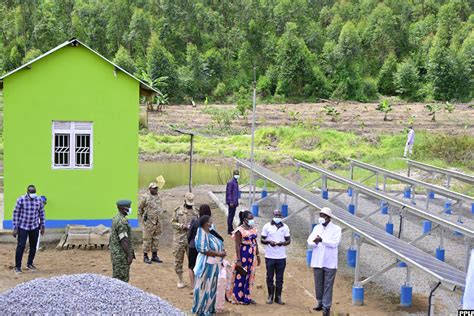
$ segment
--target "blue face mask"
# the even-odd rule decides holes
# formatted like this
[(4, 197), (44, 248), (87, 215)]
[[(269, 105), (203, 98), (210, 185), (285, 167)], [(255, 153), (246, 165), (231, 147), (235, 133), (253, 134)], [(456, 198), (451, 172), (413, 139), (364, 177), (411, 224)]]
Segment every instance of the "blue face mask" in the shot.
[(282, 219), (278, 217), (274, 217), (273, 220), (274, 223), (276, 224), (280, 224), (282, 220)]
[(250, 219), (252, 220), (248, 220), (248, 224), (249, 226), (253, 226), (255, 223), (254, 219)]

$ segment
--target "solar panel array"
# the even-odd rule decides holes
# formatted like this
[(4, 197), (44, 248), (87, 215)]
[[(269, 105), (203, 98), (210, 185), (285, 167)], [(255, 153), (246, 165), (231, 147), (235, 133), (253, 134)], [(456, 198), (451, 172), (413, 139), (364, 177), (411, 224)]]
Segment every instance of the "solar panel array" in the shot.
[[(444, 262), (399, 239), (379, 228), (363, 220), (343, 209), (300, 187), (296, 184), (266, 168), (254, 164), (253, 169), (253, 173), (279, 187), (288, 194), (292, 195), (319, 210), (323, 207), (330, 207), (333, 212), (333, 216), (334, 220), (349, 228), (373, 243), (390, 252), (399, 259), (426, 272), (447, 286), (456, 286), (465, 287), (466, 274)], [(250, 170), (250, 163), (244, 160), (236, 159), (238, 164), (243, 167)]]

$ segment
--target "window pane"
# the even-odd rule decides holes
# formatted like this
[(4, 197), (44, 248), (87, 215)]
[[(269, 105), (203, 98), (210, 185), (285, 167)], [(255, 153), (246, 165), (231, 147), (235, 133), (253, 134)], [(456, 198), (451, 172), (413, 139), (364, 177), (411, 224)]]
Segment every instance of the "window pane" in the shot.
[(68, 134), (55, 134), (54, 137), (54, 166), (62, 167), (69, 166), (69, 161), (70, 149), (69, 145), (70, 141), (70, 135)]
[(90, 166), (90, 139), (91, 135), (89, 134), (76, 134), (76, 139), (75, 137), (76, 143), (75, 153), (76, 157), (76, 166), (82, 167), (86, 167)]

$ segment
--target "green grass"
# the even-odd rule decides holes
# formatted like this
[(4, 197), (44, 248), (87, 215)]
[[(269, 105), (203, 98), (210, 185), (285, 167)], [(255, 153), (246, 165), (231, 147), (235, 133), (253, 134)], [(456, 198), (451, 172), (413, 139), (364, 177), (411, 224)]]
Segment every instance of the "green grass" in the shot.
[[(406, 141), (406, 132), (393, 135), (379, 135), (371, 137), (360, 136), (349, 132), (344, 132), (328, 129), (310, 129), (302, 127), (267, 127), (256, 130), (255, 160), (259, 163), (270, 165), (277, 165), (289, 159), (297, 159), (335, 170), (342, 175), (348, 176), (348, 171), (349, 158), (356, 159), (395, 171), (406, 170), (406, 163), (401, 159)], [(466, 135), (454, 136), (421, 132), (417, 132), (413, 159), (445, 168), (450, 167), (455, 167), (471, 173), (474, 169), (474, 138)], [(194, 153), (199, 156), (217, 158), (227, 157), (248, 158), (250, 154), (251, 135), (236, 135), (211, 138), (195, 137)], [(141, 152), (153, 153), (188, 154), (189, 148), (189, 136), (176, 136), (147, 134), (140, 136), (140, 148)], [(359, 180), (371, 173), (358, 170), (355, 175)], [(308, 181), (314, 176), (304, 171), (301, 175), (304, 181)], [(375, 184), (375, 179), (371, 179), (368, 184)]]

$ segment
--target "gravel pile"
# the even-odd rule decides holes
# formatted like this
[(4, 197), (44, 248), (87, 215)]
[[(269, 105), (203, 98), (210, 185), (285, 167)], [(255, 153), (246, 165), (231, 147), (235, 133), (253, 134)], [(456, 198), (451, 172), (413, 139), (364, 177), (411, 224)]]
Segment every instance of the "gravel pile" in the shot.
[(40, 314), (59, 315), (76, 315), (80, 314), (87, 315), (124, 315), (185, 315), (166, 301), (154, 295), (149, 294), (135, 287), (121, 281), (108, 277), (92, 274), (77, 274), (44, 279), (40, 278), (19, 285), (0, 295), (0, 310), (2, 315), (36, 315)]

